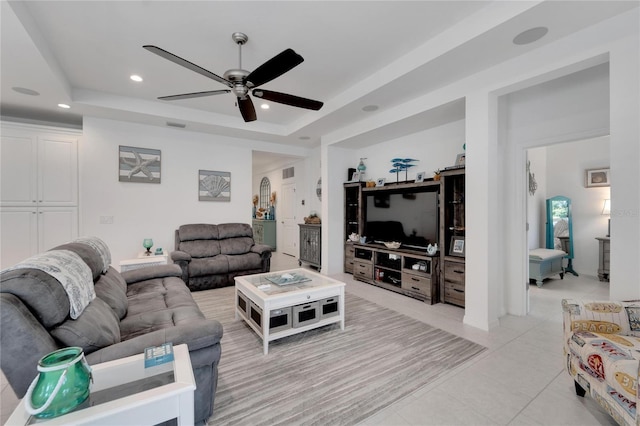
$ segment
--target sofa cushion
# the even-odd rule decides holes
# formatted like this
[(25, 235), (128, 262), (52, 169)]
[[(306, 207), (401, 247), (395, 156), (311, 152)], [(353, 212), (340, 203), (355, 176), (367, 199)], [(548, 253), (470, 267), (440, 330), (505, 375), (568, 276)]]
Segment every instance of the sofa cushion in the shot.
[(132, 321), (135, 316), (141, 313), (179, 307), (197, 307), (189, 290), (182, 280), (176, 277), (166, 277), (135, 283), (128, 286), (127, 292), (127, 296), (129, 304), (127, 315), (121, 322)]
[(51, 330), (52, 335), (66, 346), (80, 346), (86, 354), (102, 348), (120, 342), (121, 338), (120, 331), (119, 322), (115, 314), (112, 310), (102, 299), (96, 298), (86, 307), (81, 315), (75, 320), (70, 319), (66, 321), (59, 326)]
[(202, 258), (215, 256), (221, 253), (220, 244), (219, 240), (193, 240), (191, 241), (185, 241), (180, 243), (178, 250), (186, 252), (194, 258)]
[(248, 271), (253, 270), (260, 269), (262, 264), (262, 260), (260, 255), (256, 253), (247, 253), (239, 255), (232, 255), (226, 256), (228, 261), (229, 268), (229, 272), (244, 271)]
[(216, 274), (226, 274), (229, 270), (229, 265), (227, 256), (223, 255), (220, 255), (208, 258), (194, 259), (189, 263), (189, 277), (195, 277)]
[(94, 281), (102, 274), (103, 268), (103, 261), (101, 256), (95, 249), (88, 245), (83, 243), (71, 242), (56, 247), (48, 251), (59, 250), (67, 250), (76, 253), (87, 265), (91, 271)]
[(18, 269), (10, 271), (3, 271), (0, 283), (0, 291), (4, 293), (9, 293), (18, 297), (24, 303), (43, 326), (48, 329), (61, 323), (69, 317), (70, 307), (69, 299), (65, 291), (60, 282), (45, 272), (35, 269)]
[(204, 316), (197, 307), (176, 307), (176, 308), (152, 311), (142, 312), (134, 317), (125, 319), (121, 324), (122, 339), (125, 341), (157, 330), (168, 329), (181, 324), (187, 324), (195, 320), (204, 319)]
[(233, 238), (223, 239), (219, 241), (221, 254), (234, 255), (247, 253), (251, 251), (251, 248), (254, 243), (253, 238), (249, 237), (235, 237)]
[(187, 241), (198, 240), (202, 239), (209, 240), (215, 240), (219, 239), (218, 226), (211, 224), (187, 224), (179, 227), (178, 231), (178, 237), (181, 242)]
[(223, 239), (239, 237), (248, 237), (253, 238), (253, 231), (250, 225), (246, 223), (226, 223), (217, 225), (218, 233), (218, 239), (222, 240)]
[(100, 276), (94, 287), (95, 288), (96, 296), (106, 302), (120, 320), (127, 314), (128, 304), (126, 290), (127, 292), (127, 285), (120, 273), (110, 266), (106, 274)]

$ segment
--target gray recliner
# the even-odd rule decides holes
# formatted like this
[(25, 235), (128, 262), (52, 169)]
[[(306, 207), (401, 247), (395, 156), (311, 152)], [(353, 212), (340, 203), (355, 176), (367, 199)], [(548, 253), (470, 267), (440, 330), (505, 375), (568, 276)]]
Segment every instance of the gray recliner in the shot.
[(243, 223), (227, 223), (225, 224), (189, 224), (180, 226), (175, 232), (175, 251), (171, 253), (171, 258), (182, 270), (182, 279), (192, 291), (211, 289), (233, 285), (235, 276), (269, 272), (272, 247), (262, 244), (255, 244), (251, 225)]
[(218, 321), (205, 319), (181, 277), (181, 269), (175, 265), (156, 266), (120, 273), (104, 263), (99, 253), (85, 244), (74, 242), (51, 249), (69, 251), (78, 255), (92, 273), (96, 296), (76, 319), (71, 319), (69, 298), (60, 281), (42, 270), (33, 268), (8, 270), (0, 272), (0, 361), (2, 369), (16, 395), (22, 398), (32, 380), (36, 377), (38, 360), (50, 352), (68, 346), (81, 346), (90, 365), (143, 353), (145, 348), (171, 342), (175, 345), (187, 344), (197, 388), (194, 393), (194, 416), (197, 423), (204, 423), (212, 414), (218, 376), (217, 368), (221, 354), (222, 325)]

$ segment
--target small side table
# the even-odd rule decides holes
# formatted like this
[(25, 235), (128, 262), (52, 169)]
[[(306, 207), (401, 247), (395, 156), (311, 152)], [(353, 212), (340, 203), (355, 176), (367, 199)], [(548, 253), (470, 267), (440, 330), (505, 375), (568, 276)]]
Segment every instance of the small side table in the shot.
[[(144, 355), (140, 354), (91, 366), (94, 383), (91, 385), (89, 398), (72, 412), (46, 421), (46, 425), (91, 425), (100, 424), (121, 425), (126, 424), (151, 425), (177, 418), (177, 425), (194, 425), (194, 391), (196, 387), (187, 344), (174, 346), (174, 361), (148, 368), (144, 368)], [(7, 421), (7, 425), (24, 425), (31, 424), (33, 419), (25, 410), (23, 399)]]
[(598, 237), (596, 238), (599, 242), (599, 250), (598, 273), (598, 277), (600, 281), (609, 281), (610, 257), (610, 237)]
[(130, 259), (124, 260), (119, 262), (121, 272), (153, 266), (161, 265), (165, 265), (169, 263), (168, 259), (168, 255), (165, 251), (160, 255), (151, 254), (150, 256), (146, 256), (145, 252), (141, 252), (136, 259)]

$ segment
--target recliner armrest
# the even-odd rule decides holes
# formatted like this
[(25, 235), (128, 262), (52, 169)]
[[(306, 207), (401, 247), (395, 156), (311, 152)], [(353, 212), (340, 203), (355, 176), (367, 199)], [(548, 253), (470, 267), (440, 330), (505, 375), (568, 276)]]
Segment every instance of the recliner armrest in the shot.
[(160, 265), (127, 271), (121, 273), (122, 277), (128, 285), (138, 282), (157, 278), (174, 277), (182, 277), (182, 270), (178, 265), (172, 264), (167, 265)]
[(183, 251), (175, 251), (171, 252), (171, 258), (174, 262), (183, 261), (190, 262), (192, 258), (189, 254)]
[(272, 251), (271, 247), (269, 245), (261, 244), (254, 244), (251, 248), (251, 252), (253, 252), (257, 253), (263, 257), (264, 257), (266, 253), (270, 255)]

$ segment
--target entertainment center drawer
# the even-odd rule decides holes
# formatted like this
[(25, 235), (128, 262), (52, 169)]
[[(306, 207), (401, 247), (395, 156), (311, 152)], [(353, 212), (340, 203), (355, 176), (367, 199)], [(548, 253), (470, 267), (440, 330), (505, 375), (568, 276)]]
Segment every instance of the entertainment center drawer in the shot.
[(402, 272), (401, 288), (409, 290), (418, 291), (430, 297), (431, 297), (431, 279), (424, 277), (410, 274)]
[(359, 278), (370, 282), (373, 278), (373, 266), (371, 263), (359, 261), (360, 260), (354, 260), (354, 267), (353, 274), (355, 278)]
[(464, 307), (465, 305), (465, 294), (464, 287), (450, 283), (445, 283), (445, 289), (444, 302), (449, 303)]
[(359, 248), (355, 248), (354, 246), (354, 258), (360, 261), (371, 263), (372, 261), (373, 256), (373, 252), (370, 250)]
[(355, 249), (353, 245), (348, 243), (345, 246), (344, 270), (344, 272), (349, 273), (353, 273), (354, 261), (354, 255)]
[(444, 265), (444, 278), (445, 282), (451, 282), (460, 283), (464, 286), (462, 288), (464, 291), (465, 275), (465, 264), (451, 261), (445, 260)]

